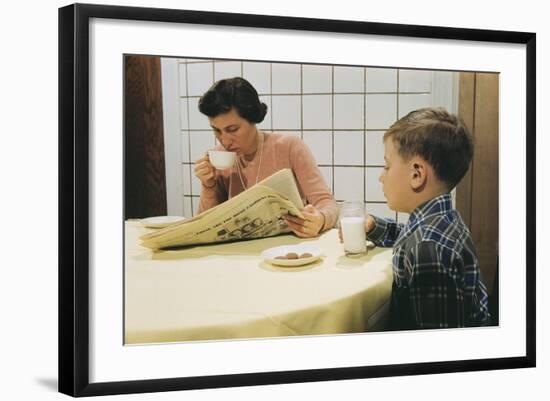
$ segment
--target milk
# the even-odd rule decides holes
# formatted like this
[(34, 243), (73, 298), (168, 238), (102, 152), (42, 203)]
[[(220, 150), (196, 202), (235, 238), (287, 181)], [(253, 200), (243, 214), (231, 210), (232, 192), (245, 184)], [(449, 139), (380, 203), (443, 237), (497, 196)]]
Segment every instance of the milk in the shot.
[(365, 221), (364, 217), (342, 217), (340, 221), (341, 226), (345, 252), (351, 254), (366, 253), (366, 244)]

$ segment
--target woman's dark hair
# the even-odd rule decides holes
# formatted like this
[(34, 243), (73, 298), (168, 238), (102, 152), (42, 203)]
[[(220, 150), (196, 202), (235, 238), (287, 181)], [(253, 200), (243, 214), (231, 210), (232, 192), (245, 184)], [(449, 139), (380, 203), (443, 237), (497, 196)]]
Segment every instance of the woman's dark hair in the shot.
[(234, 108), (241, 117), (252, 123), (258, 123), (262, 122), (267, 112), (267, 105), (261, 102), (258, 96), (256, 89), (246, 80), (240, 77), (234, 77), (236, 78), (224, 79), (215, 82), (199, 100), (198, 106), (201, 113), (209, 117), (214, 117), (227, 112)]

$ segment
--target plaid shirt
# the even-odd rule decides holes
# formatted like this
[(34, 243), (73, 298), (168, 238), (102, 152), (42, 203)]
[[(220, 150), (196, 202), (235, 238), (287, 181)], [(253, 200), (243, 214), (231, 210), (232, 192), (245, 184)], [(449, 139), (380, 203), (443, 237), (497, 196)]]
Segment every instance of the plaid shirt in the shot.
[(447, 193), (430, 200), (413, 211), (406, 225), (391, 220), (375, 217), (376, 227), (368, 233), (368, 238), (377, 245), (386, 247), (393, 246), (393, 283), (390, 313), (390, 329), (437, 328), (479, 326), (489, 324), (488, 297), (486, 288), (483, 283), (474, 245), (469, 231), (458, 212), (452, 208), (451, 196)]

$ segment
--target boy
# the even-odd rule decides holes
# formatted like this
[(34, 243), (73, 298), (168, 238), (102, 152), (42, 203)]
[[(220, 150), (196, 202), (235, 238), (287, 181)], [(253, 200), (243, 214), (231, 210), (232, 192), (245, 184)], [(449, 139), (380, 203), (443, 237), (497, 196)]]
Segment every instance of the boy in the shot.
[(393, 124), (384, 136), (385, 166), (380, 178), (389, 209), (410, 214), (407, 224), (402, 224), (372, 216), (367, 217), (365, 225), (367, 238), (379, 246), (393, 246), (393, 283), (389, 322), (389, 329), (410, 329), (479, 326), (489, 324), (488, 297), (486, 288), (482, 280), (475, 249), (469, 231), (458, 212), (452, 206), (450, 191), (458, 184), (467, 171), (473, 155), (473, 139), (465, 126), (459, 119), (442, 108), (424, 108), (412, 112)]

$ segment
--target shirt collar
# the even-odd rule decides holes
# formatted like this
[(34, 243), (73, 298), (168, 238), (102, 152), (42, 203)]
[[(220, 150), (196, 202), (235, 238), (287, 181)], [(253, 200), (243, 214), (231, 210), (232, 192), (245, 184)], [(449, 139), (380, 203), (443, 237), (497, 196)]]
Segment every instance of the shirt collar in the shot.
[(452, 209), (452, 202), (450, 193), (444, 193), (422, 204), (415, 209), (411, 214), (408, 221), (407, 225), (413, 225), (423, 220), (432, 215), (439, 214), (444, 214)]
[(406, 226), (404, 227), (394, 245), (395, 246), (400, 244), (410, 233), (414, 231), (419, 224), (431, 216), (439, 214), (444, 214), (451, 210), (452, 210), (452, 201), (450, 193), (444, 193), (418, 206), (410, 215)]

